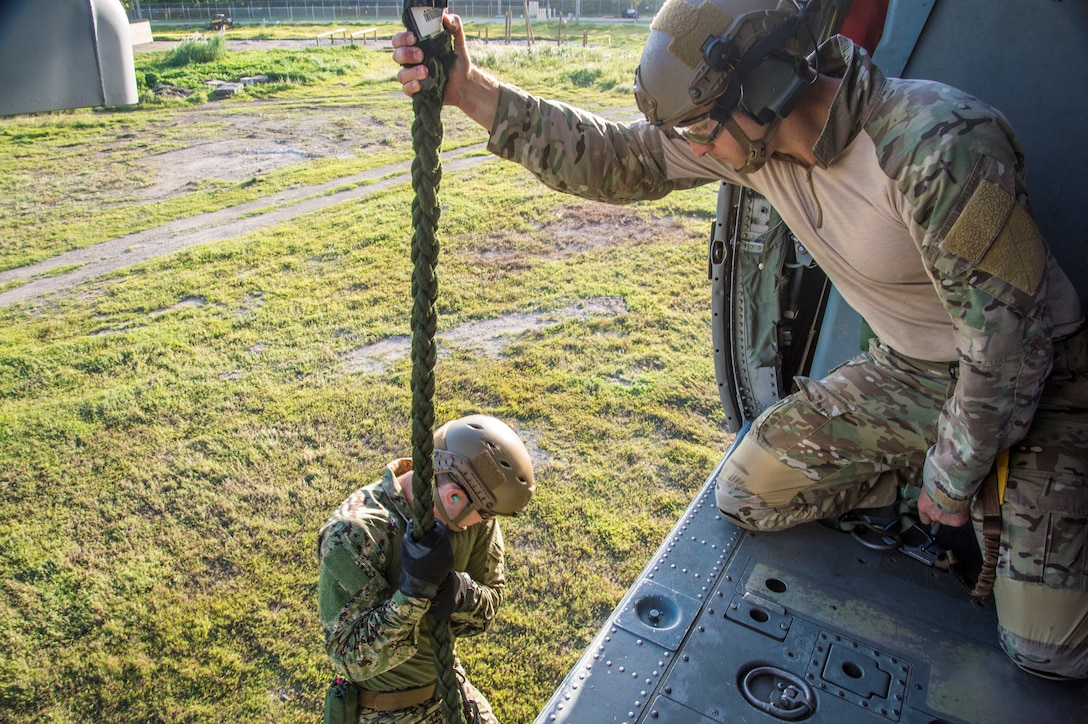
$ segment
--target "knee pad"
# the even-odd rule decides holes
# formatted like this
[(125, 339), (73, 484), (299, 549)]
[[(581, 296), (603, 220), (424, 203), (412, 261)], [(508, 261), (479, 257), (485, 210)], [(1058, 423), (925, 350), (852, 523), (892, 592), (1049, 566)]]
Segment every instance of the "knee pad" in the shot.
[(1083, 643), (1077, 646), (1044, 644), (1039, 642), (1024, 639), (999, 627), (1001, 647), (1019, 668), (1034, 676), (1057, 681), (1088, 679), (1088, 646)]

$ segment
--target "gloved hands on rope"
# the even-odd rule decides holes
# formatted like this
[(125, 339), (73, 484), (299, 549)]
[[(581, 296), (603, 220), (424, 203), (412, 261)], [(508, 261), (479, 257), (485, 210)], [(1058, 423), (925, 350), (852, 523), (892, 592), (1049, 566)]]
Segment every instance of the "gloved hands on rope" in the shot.
[(474, 606), (474, 592), (475, 585), (471, 577), (466, 573), (455, 571), (451, 571), (441, 585), (433, 600), (427, 615), (436, 620), (448, 618), (452, 613), (470, 611)]
[(402, 568), (399, 588), (406, 596), (431, 599), (432, 603), (428, 615), (437, 620), (447, 618), (453, 613), (467, 610), (472, 606), (474, 584), (469, 574), (453, 570), (453, 555), (447, 526), (437, 519), (433, 528), (417, 542), (414, 537), (413, 530), (414, 522), (410, 520), (401, 547)]
[(400, 591), (406, 596), (419, 598), (434, 599), (439, 592), (440, 587), (452, 571), (454, 559), (447, 526), (439, 520), (435, 520), (434, 527), (417, 541), (414, 534), (414, 521), (409, 521), (407, 529), (401, 543), (401, 561), (402, 567), (399, 585)]

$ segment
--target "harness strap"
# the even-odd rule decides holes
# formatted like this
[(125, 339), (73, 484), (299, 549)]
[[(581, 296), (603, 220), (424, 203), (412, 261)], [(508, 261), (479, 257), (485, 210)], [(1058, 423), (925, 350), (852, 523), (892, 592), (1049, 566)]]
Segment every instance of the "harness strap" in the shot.
[(777, 117), (767, 125), (767, 130), (763, 137), (757, 140), (750, 139), (736, 121), (732, 114), (725, 123), (726, 128), (746, 153), (746, 162), (742, 167), (736, 169), (738, 173), (753, 173), (764, 166), (768, 158), (767, 145), (776, 134), (782, 119)]

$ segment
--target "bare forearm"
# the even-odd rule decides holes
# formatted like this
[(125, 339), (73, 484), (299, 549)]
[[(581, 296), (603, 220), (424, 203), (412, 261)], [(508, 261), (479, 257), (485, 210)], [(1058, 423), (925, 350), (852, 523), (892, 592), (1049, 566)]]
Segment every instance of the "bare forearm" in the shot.
[(474, 66), (469, 71), (467, 81), (461, 90), (460, 97), (452, 99), (447, 95), (446, 102), (456, 106), (490, 133), (493, 127), (499, 100), (499, 83), (494, 77)]

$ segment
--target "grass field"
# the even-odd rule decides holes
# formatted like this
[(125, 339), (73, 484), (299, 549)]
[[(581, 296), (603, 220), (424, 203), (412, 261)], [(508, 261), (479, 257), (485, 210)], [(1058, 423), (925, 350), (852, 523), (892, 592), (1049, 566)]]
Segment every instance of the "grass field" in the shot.
[[(252, 233), (124, 268), (101, 280), (0, 311), (0, 722), (98, 722), (317, 721), (330, 674), (316, 617), (316, 531), (345, 495), (376, 478), (389, 458), (409, 454), (410, 362), (401, 358), (374, 372), (349, 363), (370, 344), (410, 334), (410, 188), (403, 184), (353, 204), (337, 205)], [(518, 166), (491, 162), (444, 178), (439, 333), (533, 313), (550, 321), (502, 340), (500, 351), (463, 342), (445, 344), (437, 367), (437, 418), (482, 411), (508, 420), (528, 441), (538, 469), (538, 491), (525, 515), (504, 522), (508, 569), (508, 599), (491, 634), (458, 644), (463, 662), (505, 723), (530, 722), (681, 513), (729, 443), (718, 402), (711, 352), (705, 237), (715, 203), (713, 186), (620, 209), (551, 193)], [(75, 111), (0, 119), (0, 271), (178, 219), (410, 158), (411, 104), (399, 93), (387, 51), (340, 47), (228, 53), (208, 67), (169, 66), (163, 52), (136, 56), (143, 102), (135, 108)], [(156, 173), (141, 158), (186, 150), (221, 136), (234, 113), (287, 123), (317, 111), (338, 113), (362, 150), (348, 157), (311, 159), (235, 181), (196, 178), (172, 193), (149, 197)], [(534, 92), (603, 110), (631, 104), (631, 79), (644, 28), (625, 28), (607, 47), (481, 47), (480, 63)], [(152, 99), (147, 78), (195, 88), (211, 73), (282, 73), (276, 83), (226, 102)], [(466, 146), (484, 140), (479, 129), (449, 110), (446, 146)]]

